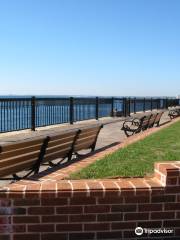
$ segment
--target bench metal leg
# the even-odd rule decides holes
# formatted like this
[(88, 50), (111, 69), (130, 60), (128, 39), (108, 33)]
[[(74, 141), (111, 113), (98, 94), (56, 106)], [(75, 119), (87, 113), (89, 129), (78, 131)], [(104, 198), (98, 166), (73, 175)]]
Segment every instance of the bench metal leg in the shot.
[(0, 178), (0, 180), (7, 180), (16, 181), (27, 178), (27, 177), (33, 173), (34, 172), (35, 173), (34, 169), (32, 170), (31, 170), (26, 174), (23, 176), (21, 177), (17, 175), (19, 174), (14, 173), (16, 174), (12, 174), (12, 177), (10, 177), (8, 178), (9, 177), (5, 178), (7, 177), (3, 178)]

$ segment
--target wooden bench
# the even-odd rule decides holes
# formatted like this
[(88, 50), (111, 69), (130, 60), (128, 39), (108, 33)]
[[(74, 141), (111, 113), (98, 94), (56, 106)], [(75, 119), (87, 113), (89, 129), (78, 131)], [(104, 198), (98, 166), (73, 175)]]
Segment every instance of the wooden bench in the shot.
[(169, 112), (168, 117), (169, 115), (170, 119), (173, 119), (179, 116), (180, 116), (180, 106), (175, 106), (177, 107), (171, 107), (169, 108)]
[[(40, 166), (44, 156), (46, 147), (47, 147), (48, 139), (45, 137), (38, 137), (34, 140), (26, 140), (16, 143), (11, 143), (4, 146), (0, 146), (0, 178), (1, 178), (8, 175), (13, 175), (13, 178), (5, 178), (10, 180), (13, 179), (18, 180), (18, 179), (27, 177), (28, 176), (32, 173), (38, 173)], [(27, 170), (25, 171), (28, 171), (24, 173), (22, 177), (19, 177), (16, 173)]]
[(138, 115), (140, 116), (136, 115), (133, 117), (129, 118), (124, 121), (123, 125), (124, 126), (120, 129), (123, 130), (127, 137), (128, 137), (140, 132), (140, 131), (145, 130), (148, 126), (149, 118), (151, 117), (148, 115), (142, 114)]
[[(50, 166), (58, 165), (60, 163), (66, 158), (69, 160), (67, 161), (71, 160), (73, 155), (75, 155), (75, 157), (80, 156), (79, 151), (83, 150), (92, 149), (90, 150), (94, 152), (96, 144), (98, 135), (103, 125), (97, 124), (89, 127), (86, 127), (79, 129), (72, 130), (68, 132), (61, 133), (54, 135), (49, 135), (49, 140), (45, 155), (43, 160), (43, 164), (48, 162)], [(58, 160), (58, 162), (54, 163), (52, 163), (56, 160)]]
[[(42, 162), (44, 166), (47, 162), (50, 166), (54, 166), (60, 163), (65, 159), (71, 160), (73, 152), (73, 148), (76, 140), (81, 130), (77, 129), (73, 129), (73, 130), (61, 132), (54, 134), (49, 135), (48, 138), (48, 143), (47, 145), (45, 154)], [(58, 159), (58, 161), (56, 164), (54, 163), (53, 162)]]
[(152, 112), (152, 113), (149, 120), (148, 127), (148, 128), (152, 128), (154, 126), (156, 118), (157, 118), (158, 112)]
[(164, 113), (164, 112), (165, 111), (161, 110), (160, 111), (159, 110), (155, 120), (154, 125), (155, 127), (155, 124), (157, 128), (158, 127), (162, 116)]
[[(52, 166), (56, 165), (66, 158), (70, 161), (74, 153), (77, 157), (79, 155), (78, 152), (82, 150), (91, 149), (91, 151), (94, 151), (98, 135), (103, 125), (98, 124), (80, 129), (75, 129), (68, 131), (64, 132), (60, 132), (56, 134), (52, 134), (48, 136), (41, 136), (34, 139), (21, 141), (21, 142), (9, 144), (0, 147), (0, 179), (3, 180), (7, 179), (12, 181), (12, 179), (17, 180), (28, 177), (31, 174), (37, 174), (42, 164), (48, 164)], [(9, 175), (12, 175), (13, 177), (4, 178)], [(54, 160), (58, 160), (58, 163), (53, 163)], [(21, 172), (21, 176), (16, 175)], [(23, 176), (22, 174), (23, 170)]]
[(132, 115), (132, 117), (125, 120), (121, 129), (122, 130), (124, 131), (127, 137), (132, 136), (134, 134), (138, 133), (142, 131), (144, 131), (149, 128), (153, 127), (157, 120), (157, 124), (160, 120), (161, 119), (157, 119), (158, 113), (159, 112), (147, 112), (145, 113), (140, 113)]
[(120, 129), (124, 131), (127, 137), (132, 136), (132, 135), (153, 127), (156, 126), (158, 127), (159, 125), (159, 123), (164, 112), (163, 110), (159, 110), (159, 111), (148, 112), (142, 113), (134, 114), (129, 118), (128, 118), (124, 121), (123, 125), (124, 126)]
[(144, 130), (148, 129), (149, 125), (149, 122), (151, 118), (152, 114), (150, 113), (146, 113), (144, 117), (140, 123), (139, 126), (140, 126), (140, 130), (144, 131)]
[(73, 148), (73, 151), (76, 156), (83, 155), (78, 153), (80, 152), (78, 151), (85, 150), (89, 149), (94, 152), (96, 144), (98, 136), (100, 131), (103, 126), (102, 124), (96, 124), (96, 125), (88, 127), (82, 128), (80, 129), (80, 133), (78, 135)]

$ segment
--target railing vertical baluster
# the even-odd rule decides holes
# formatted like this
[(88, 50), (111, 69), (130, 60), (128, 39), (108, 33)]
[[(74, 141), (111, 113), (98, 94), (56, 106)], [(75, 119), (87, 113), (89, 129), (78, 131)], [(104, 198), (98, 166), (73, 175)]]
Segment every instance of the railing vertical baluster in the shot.
[(4, 100), (3, 103), (3, 123), (4, 121), (3, 128), (3, 132), (7, 131), (6, 130), (6, 125), (5, 112), (5, 104), (6, 100)]
[(68, 122), (72, 124), (77, 121), (89, 119), (94, 118), (97, 120), (103, 117), (111, 115), (114, 118), (114, 111), (118, 106), (118, 101), (121, 100), (121, 108), (122, 114), (125, 118), (132, 113), (138, 111), (143, 111), (157, 109), (167, 108), (171, 106), (180, 104), (179, 99), (165, 97), (163, 98), (136, 98), (124, 97), (120, 99), (115, 97), (107, 98), (101, 98), (97, 97), (92, 99), (90, 98), (42, 98), (30, 97), (32, 98), (6, 98), (0, 99), (0, 132), (12, 131), (30, 128), (34, 131), (39, 126), (45, 126), (55, 124)]
[(111, 105), (111, 116), (114, 117), (114, 98), (112, 96), (111, 102), (112, 100)]
[(151, 112), (153, 108), (153, 99), (151, 97)]
[(126, 98), (126, 116), (130, 115), (129, 114), (128, 112), (129, 106), (129, 100), (130, 99)]
[(146, 98), (144, 98), (143, 105), (143, 110), (145, 113), (146, 109)]
[(23, 101), (18, 101), (18, 129), (22, 129), (21, 122), (21, 102)]
[(125, 118), (127, 115), (127, 99), (125, 98), (123, 99), (123, 103), (124, 109), (123, 110)]
[(7, 124), (6, 113), (6, 101), (4, 101), (4, 130), (6, 133), (7, 130), (7, 126), (6, 128)]
[(131, 111), (131, 98), (129, 96), (128, 109), (128, 114), (130, 117)]
[(25, 123), (25, 128), (30, 128), (29, 125), (29, 101), (27, 100), (25, 100), (25, 114), (26, 118)]
[(96, 97), (96, 120), (100, 119), (99, 118), (99, 99), (100, 98)]
[(136, 112), (136, 98), (134, 98), (134, 115)]
[(2, 108), (2, 103), (0, 99), (0, 134), (2, 131), (2, 112), (1, 114)]
[(6, 105), (6, 123), (7, 121), (6, 127), (7, 131), (9, 131), (9, 127), (8, 124), (9, 126), (8, 121), (8, 104), (9, 100), (7, 100)]
[(32, 97), (31, 100), (31, 130), (34, 131), (35, 131), (35, 126), (36, 128), (35, 123), (35, 117), (36, 119), (35, 112), (35, 107), (36, 103), (35, 100), (36, 102), (35, 97)]
[(166, 109), (168, 109), (168, 98), (166, 98)]
[(74, 120), (74, 98), (72, 97), (70, 97), (70, 114), (69, 112), (70, 116), (70, 124), (73, 124)]

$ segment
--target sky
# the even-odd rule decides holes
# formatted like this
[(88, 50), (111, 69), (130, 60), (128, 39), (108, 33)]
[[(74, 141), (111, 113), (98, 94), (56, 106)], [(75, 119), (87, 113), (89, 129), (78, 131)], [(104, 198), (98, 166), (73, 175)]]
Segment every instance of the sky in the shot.
[(109, 96), (177, 96), (180, 92), (180, 0), (174, 0), (0, 0), (0, 95), (14, 94), (19, 95), (76, 95)]

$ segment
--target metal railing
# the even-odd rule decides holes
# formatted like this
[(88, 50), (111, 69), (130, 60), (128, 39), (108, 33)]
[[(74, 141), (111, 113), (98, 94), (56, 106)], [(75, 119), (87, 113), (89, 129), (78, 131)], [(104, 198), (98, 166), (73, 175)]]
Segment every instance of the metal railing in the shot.
[(66, 97), (50, 98), (30, 97), (32, 98), (0, 98), (0, 132), (15, 131), (25, 129), (30, 129), (34, 130), (39, 127), (57, 124), (68, 123), (72, 124), (77, 121), (81, 121), (91, 119), (97, 119), (104, 117), (113, 116), (115, 110), (121, 112), (122, 116), (127, 116), (131, 113), (135, 113), (139, 111), (144, 111), (148, 110), (168, 108), (170, 106), (179, 105), (179, 100), (171, 98), (119, 98), (115, 97), (109, 98), (98, 97), (92, 98)]

